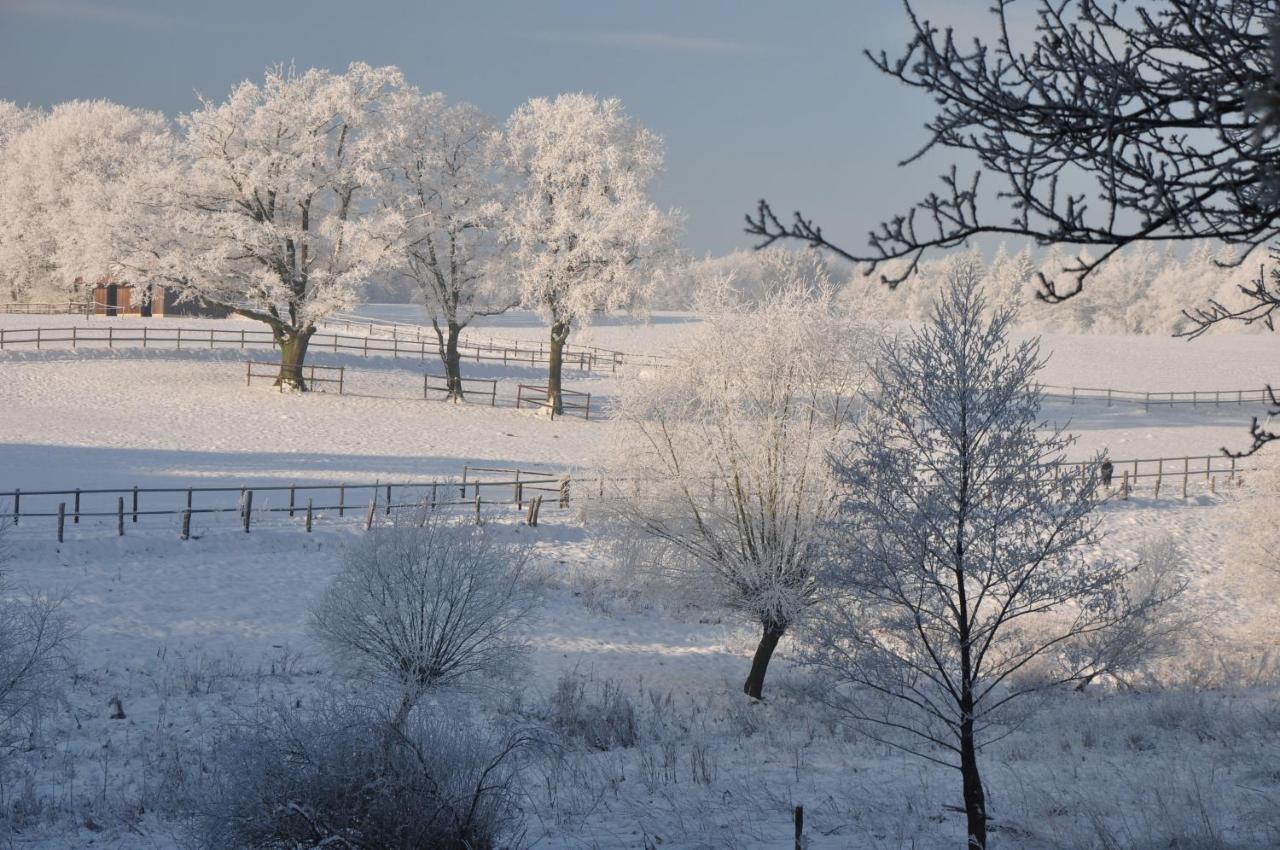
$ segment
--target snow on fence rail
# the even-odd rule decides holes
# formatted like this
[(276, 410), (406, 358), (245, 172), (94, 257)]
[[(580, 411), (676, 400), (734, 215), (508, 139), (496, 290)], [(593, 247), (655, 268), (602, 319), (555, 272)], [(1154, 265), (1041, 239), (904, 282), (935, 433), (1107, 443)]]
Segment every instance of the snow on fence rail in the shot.
[(1068, 401), (1072, 404), (1094, 402), (1105, 402), (1108, 407), (1115, 403), (1142, 404), (1147, 411), (1153, 406), (1191, 405), (1195, 407), (1204, 406), (1238, 405), (1271, 402), (1271, 389), (1236, 390), (1160, 391), (1156, 392), (1119, 390), (1108, 388), (1068, 387), (1048, 385), (1042, 385), (1045, 397)]
[[(564, 509), (569, 505), (569, 478), (530, 473), (526, 470), (500, 470), (515, 477), (484, 480), (473, 477), (485, 468), (465, 468), (462, 480), (357, 483), (178, 487), (84, 488), (65, 490), (13, 490), (0, 493), (0, 503), (14, 526), (25, 520), (52, 519), (58, 542), (64, 542), (67, 525), (80, 526), (85, 519), (97, 529), (114, 526), (116, 536), (124, 536), (126, 528), (141, 521), (153, 526), (167, 518), (184, 540), (190, 538), (192, 517), (222, 518), (235, 514), (236, 523), (245, 533), (273, 518), (301, 520), (307, 533), (316, 521), (362, 521), (367, 529), (378, 515), (404, 508), (465, 509), (480, 523), (484, 509), (514, 508), (526, 513), (525, 522), (536, 526), (545, 494), (554, 494), (553, 502)], [(278, 497), (281, 504), (272, 504), (272, 497)]]
[[(191, 328), (179, 326), (123, 325), (109, 324), (104, 326), (78, 327), (0, 329), (0, 350), (26, 347), (38, 350), (54, 347), (104, 346), (110, 349), (127, 346), (189, 348), (237, 347), (241, 350), (252, 347), (277, 347), (273, 334), (266, 329)], [(438, 348), (435, 341), (317, 333), (309, 341), (309, 349), (360, 354), (365, 357), (376, 355), (423, 360), (437, 357)], [(538, 365), (550, 361), (547, 353), (532, 348), (473, 346), (466, 356), (467, 361)], [(564, 368), (586, 371), (615, 371), (618, 363), (611, 359), (607, 361), (589, 352), (566, 352), (563, 361)]]

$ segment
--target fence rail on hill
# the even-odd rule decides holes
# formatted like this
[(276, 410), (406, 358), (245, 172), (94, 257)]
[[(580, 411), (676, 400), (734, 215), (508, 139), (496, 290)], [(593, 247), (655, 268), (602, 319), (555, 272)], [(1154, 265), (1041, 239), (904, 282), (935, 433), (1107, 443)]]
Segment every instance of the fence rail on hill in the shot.
[(139, 524), (168, 523), (184, 539), (190, 538), (192, 518), (207, 517), (213, 519), (235, 515), (237, 525), (245, 532), (274, 518), (302, 521), (308, 533), (316, 521), (363, 521), (367, 529), (379, 515), (386, 516), (399, 509), (447, 509), (471, 511), (479, 523), (485, 510), (527, 509), (526, 522), (536, 525), (543, 500), (551, 493), (553, 504), (566, 509), (569, 504), (569, 479), (521, 470), (493, 470), (513, 477), (484, 480), (475, 476), (490, 470), (473, 467), (465, 469), (462, 480), (442, 479), (427, 481), (319, 484), (104, 488), (79, 488), (68, 490), (13, 490), (0, 493), (6, 517), (14, 526), (30, 520), (50, 519), (58, 541), (63, 543), (68, 526), (80, 526), (83, 520), (114, 525), (116, 535), (124, 536), (127, 528)]
[[(108, 324), (104, 326), (0, 329), (0, 350), (24, 348), (39, 350), (61, 347), (105, 347), (110, 349), (132, 346), (169, 348), (226, 348), (277, 347), (273, 334), (267, 329), (196, 328), (177, 326), (131, 325)], [(320, 333), (315, 333), (309, 343), (309, 350), (423, 360), (439, 356), (436, 341)], [(529, 347), (475, 345), (465, 352), (467, 361), (525, 365), (541, 365), (550, 362), (548, 353)], [(616, 371), (619, 362), (586, 351), (564, 353), (563, 368), (585, 371)]]
[(1205, 390), (1183, 391), (1132, 391), (1103, 388), (1069, 387), (1042, 385), (1045, 397), (1069, 402), (1073, 405), (1079, 403), (1104, 402), (1108, 407), (1119, 403), (1141, 405), (1148, 411), (1154, 406), (1190, 405), (1194, 407), (1270, 403), (1271, 399), (1270, 392), (1267, 388), (1249, 390)]

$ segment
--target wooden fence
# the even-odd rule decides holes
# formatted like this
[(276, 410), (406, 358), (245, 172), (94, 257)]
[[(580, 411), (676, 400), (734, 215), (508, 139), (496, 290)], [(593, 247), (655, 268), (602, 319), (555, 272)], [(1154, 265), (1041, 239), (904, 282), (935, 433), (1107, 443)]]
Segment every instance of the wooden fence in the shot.
[[(344, 380), (344, 367), (335, 367), (307, 365), (300, 368), (302, 378), (309, 389), (323, 389), (323, 385), (336, 385), (339, 396), (343, 394)], [(246, 384), (251, 385), (253, 378), (277, 380), (281, 366), (280, 362), (246, 360)], [(284, 392), (285, 387), (281, 383), (279, 391)], [(254, 371), (255, 367), (264, 367)]]
[(94, 311), (94, 304), (86, 302), (45, 303), (24, 302), (0, 304), (0, 314), (29, 315), (77, 315), (92, 316)]
[[(584, 393), (560, 388), (562, 412), (566, 414), (581, 415), (584, 419), (589, 420), (590, 416), (591, 397), (590, 393)], [(548, 399), (549, 389), (545, 386), (518, 384), (516, 405), (518, 409), (526, 405), (551, 409)]]
[[(105, 326), (79, 327), (0, 329), (0, 349), (31, 348), (38, 350), (57, 348), (104, 347), (109, 348), (139, 346), (143, 348), (226, 348), (277, 347), (272, 332), (267, 329), (194, 328), (178, 326), (124, 325), (110, 323)], [(317, 333), (309, 341), (309, 349), (372, 356), (425, 360), (439, 356), (435, 341)], [(533, 348), (475, 346), (466, 353), (467, 361), (500, 363), (516, 365), (541, 365), (549, 362), (548, 355)], [(563, 368), (589, 371), (616, 370), (617, 363), (605, 361), (589, 352), (565, 353)]]
[(1066, 387), (1043, 385), (1045, 398), (1068, 401), (1073, 405), (1079, 403), (1104, 403), (1109, 407), (1115, 404), (1127, 404), (1142, 405), (1147, 412), (1154, 406), (1190, 405), (1194, 407), (1271, 403), (1270, 389), (1236, 390), (1163, 391), (1156, 392), (1119, 390), (1107, 388)]
[[(460, 379), (463, 385), (464, 399), (474, 394), (482, 398), (487, 396), (490, 400), (490, 406), (496, 406), (497, 388), (498, 381), (494, 379), (464, 378)], [(447, 377), (426, 373), (424, 377), (424, 387), (423, 394), (424, 398), (430, 400), (432, 392), (443, 393), (445, 398), (448, 398), (449, 386)], [(467, 385), (488, 386), (487, 390), (469, 390)]]
[(79, 488), (68, 490), (14, 490), (0, 493), (6, 516), (15, 525), (41, 519), (55, 520), (48, 527), (62, 543), (68, 528), (89, 525), (100, 531), (104, 524), (120, 536), (142, 520), (147, 525), (165, 524), (177, 531), (181, 539), (190, 539), (192, 518), (234, 518), (235, 525), (246, 532), (273, 519), (301, 521), (307, 533), (317, 521), (362, 521), (367, 529), (379, 515), (386, 516), (399, 509), (463, 509), (481, 522), (484, 510), (511, 508), (527, 513), (526, 522), (536, 525), (545, 494), (554, 494), (553, 504), (566, 509), (569, 504), (569, 479), (523, 470), (493, 470), (515, 476), (511, 478), (483, 479), (475, 475), (491, 471), (470, 466), (459, 483), (456, 479), (398, 482), (181, 487)]

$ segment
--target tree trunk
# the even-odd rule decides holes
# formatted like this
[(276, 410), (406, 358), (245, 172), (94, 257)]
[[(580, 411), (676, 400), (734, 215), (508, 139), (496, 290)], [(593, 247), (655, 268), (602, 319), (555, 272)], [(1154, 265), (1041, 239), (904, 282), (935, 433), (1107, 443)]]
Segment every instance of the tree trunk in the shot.
[(744, 685), (744, 693), (755, 699), (762, 699), (762, 693), (765, 677), (769, 663), (779, 641), (786, 631), (786, 626), (772, 623), (764, 623), (762, 637), (754, 655), (749, 675)]
[(570, 330), (570, 322), (554, 322), (551, 327), (551, 344), (549, 358), (549, 367), (547, 387), (547, 401), (552, 417), (563, 413), (563, 406), (561, 393), (562, 387), (562, 375), (563, 349)]
[(456, 402), (463, 401), (464, 395), (460, 367), (461, 357), (458, 348), (458, 343), (461, 327), (457, 322), (449, 321), (447, 328), (447, 336), (443, 358), (448, 392), (447, 399)]
[[(966, 812), (968, 840), (966, 846), (969, 850), (985, 850), (987, 843), (987, 815), (985, 809), (985, 795), (977, 763), (971, 704), (967, 710), (962, 706), (963, 718), (960, 730), (961, 767), (964, 803)], [(965, 692), (962, 696), (962, 704), (967, 696), (971, 703), (971, 696)]]
[(308, 327), (298, 330), (293, 330), (286, 328), (273, 328), (276, 342), (281, 351), (280, 370), (274, 385), (276, 386), (304, 391), (308, 389), (303, 378), (303, 368), (309, 341), (315, 331), (315, 327)]

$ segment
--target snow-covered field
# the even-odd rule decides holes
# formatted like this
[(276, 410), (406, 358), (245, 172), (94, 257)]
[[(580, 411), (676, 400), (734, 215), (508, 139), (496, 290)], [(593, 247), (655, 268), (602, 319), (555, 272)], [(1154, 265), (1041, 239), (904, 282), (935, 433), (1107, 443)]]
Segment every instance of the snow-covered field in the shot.
[[(594, 536), (590, 508), (548, 509), (538, 529), (521, 526), (515, 511), (490, 517), (494, 528), (533, 545), (542, 594), (532, 669), (518, 704), (536, 720), (562, 675), (586, 676), (589, 692), (615, 682), (635, 704), (644, 733), (636, 747), (568, 753), (540, 773), (525, 802), (533, 845), (546, 848), (790, 847), (792, 807), (806, 806), (809, 848), (959, 846), (958, 784), (948, 772), (851, 734), (804, 698), (805, 677), (782, 663), (771, 674), (772, 700), (746, 706), (739, 691), (755, 635), (708, 612), (663, 604), (630, 591), (611, 552)], [(59, 545), (50, 518), (27, 520), (5, 534), (13, 583), (65, 595), (65, 608), (80, 628), (79, 668), (64, 707), (45, 719), (32, 748), (5, 763), (0, 802), (15, 817), (12, 847), (160, 847), (176, 844), (176, 803), (199, 781), (205, 750), (223, 721), (250, 714), (267, 700), (311, 700), (333, 681), (306, 628), (306, 613), (360, 525), (321, 522), (309, 536), (295, 518), (242, 534), (233, 519), (197, 519), (191, 540), (179, 541), (176, 526), (145, 522), (117, 538), (111, 522), (72, 525)], [(312, 363), (348, 367), (346, 394), (280, 395), (265, 381), (246, 387), (241, 351), (84, 350), (0, 351), (0, 491), (81, 488), (167, 487), (450, 478), (468, 464), (583, 473), (604, 445), (605, 422), (547, 418), (536, 411), (422, 400), (422, 372), (438, 364), (314, 352)], [(1131, 554), (1152, 533), (1169, 533), (1189, 556), (1197, 603), (1214, 613), (1195, 655), (1170, 674), (1170, 688), (1152, 693), (1088, 693), (1053, 701), (990, 751), (989, 794), (1000, 847), (1280, 847), (1280, 694), (1274, 687), (1280, 626), (1280, 582), (1241, 565), (1232, 523), (1255, 478), (1246, 467), (1243, 487), (1195, 478), (1185, 502), (1169, 487), (1158, 501), (1145, 491), (1104, 508), (1109, 548)], [(1172, 338), (1046, 336), (1044, 383), (1147, 391), (1255, 389), (1275, 379), (1271, 336), (1216, 336), (1190, 343)], [(1045, 412), (1080, 436), (1073, 457), (1104, 449), (1118, 459), (1204, 455), (1244, 444), (1252, 407), (1143, 409), (1052, 403)], [(570, 340), (632, 352), (659, 353), (697, 320), (686, 314), (657, 314), (647, 323), (611, 318)], [(498, 378), (500, 397), (513, 397), (516, 382), (540, 382), (541, 367), (464, 363), (464, 375)], [(516, 312), (474, 333), (539, 340), (546, 332), (535, 316)], [(565, 379), (607, 409), (619, 386), (615, 374), (579, 373)], [(108, 320), (0, 315), (0, 327), (51, 327)], [(414, 322), (415, 307), (371, 304), (361, 315), (378, 321)], [(110, 720), (110, 698), (119, 696), (127, 719)]]

